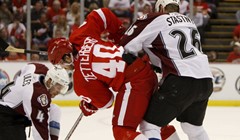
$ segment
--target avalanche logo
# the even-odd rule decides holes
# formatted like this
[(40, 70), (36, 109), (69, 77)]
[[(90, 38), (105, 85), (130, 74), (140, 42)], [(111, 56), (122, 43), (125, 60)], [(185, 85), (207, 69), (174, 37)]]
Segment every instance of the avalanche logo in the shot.
[(239, 94), (240, 94), (240, 76), (239, 76), (236, 81), (235, 86), (236, 89)]
[(4, 70), (0, 69), (0, 90), (6, 85), (10, 82), (10, 79), (8, 75)]
[(224, 85), (226, 80), (225, 75), (222, 70), (218, 69), (220, 68), (211, 67), (211, 71), (213, 75), (213, 92), (217, 92), (221, 91)]
[(38, 101), (41, 105), (43, 107), (47, 106), (49, 102), (46, 94), (44, 94), (40, 95), (37, 99)]

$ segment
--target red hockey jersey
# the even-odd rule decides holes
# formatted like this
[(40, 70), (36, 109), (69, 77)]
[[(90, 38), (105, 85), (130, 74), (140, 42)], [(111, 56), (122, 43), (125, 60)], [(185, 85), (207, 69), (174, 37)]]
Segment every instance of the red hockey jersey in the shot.
[(108, 30), (114, 37), (115, 35), (115, 40), (119, 40), (120, 36), (118, 33), (121, 24), (120, 20), (116, 18), (110, 10), (106, 8), (102, 8), (94, 11), (90, 13), (84, 23), (77, 29), (72, 33), (69, 39), (73, 46), (77, 49), (78, 53), (74, 59), (74, 64), (75, 70), (73, 75), (74, 79), (74, 89), (77, 95), (80, 96), (88, 102), (94, 105), (99, 108), (106, 108), (112, 105), (114, 97), (112, 91), (108, 88), (112, 87), (111, 88), (116, 91), (120, 88), (124, 80), (124, 76), (123, 74), (126, 64), (122, 59), (122, 55), (124, 51), (123, 47), (114, 45), (112, 42), (105, 42), (101, 40), (100, 35), (103, 31)]

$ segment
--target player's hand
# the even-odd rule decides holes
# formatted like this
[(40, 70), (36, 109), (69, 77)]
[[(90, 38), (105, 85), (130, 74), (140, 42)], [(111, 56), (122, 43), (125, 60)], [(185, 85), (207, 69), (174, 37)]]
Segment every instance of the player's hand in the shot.
[(98, 108), (97, 108), (90, 103), (85, 102), (87, 101), (82, 100), (79, 106), (82, 111), (84, 115), (85, 116), (89, 116), (97, 112)]

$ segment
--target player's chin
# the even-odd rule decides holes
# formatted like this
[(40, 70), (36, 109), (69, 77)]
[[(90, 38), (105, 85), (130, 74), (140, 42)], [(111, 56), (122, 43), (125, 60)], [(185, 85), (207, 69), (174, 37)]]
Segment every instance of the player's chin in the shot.
[(52, 94), (51, 97), (52, 98), (56, 97), (58, 94)]

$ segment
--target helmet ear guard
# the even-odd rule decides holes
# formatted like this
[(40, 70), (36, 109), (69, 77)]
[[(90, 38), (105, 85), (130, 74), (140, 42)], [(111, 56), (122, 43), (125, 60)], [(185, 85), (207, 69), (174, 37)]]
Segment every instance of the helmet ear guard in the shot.
[(53, 68), (49, 69), (45, 77), (45, 82), (49, 80), (50, 78), (51, 80), (51, 82), (50, 87), (47, 88), (51, 88), (54, 85), (58, 83), (59, 84), (63, 87), (60, 92), (60, 94), (66, 94), (69, 87), (69, 85), (70, 81), (69, 76), (66, 70), (60, 66), (55, 65)]

